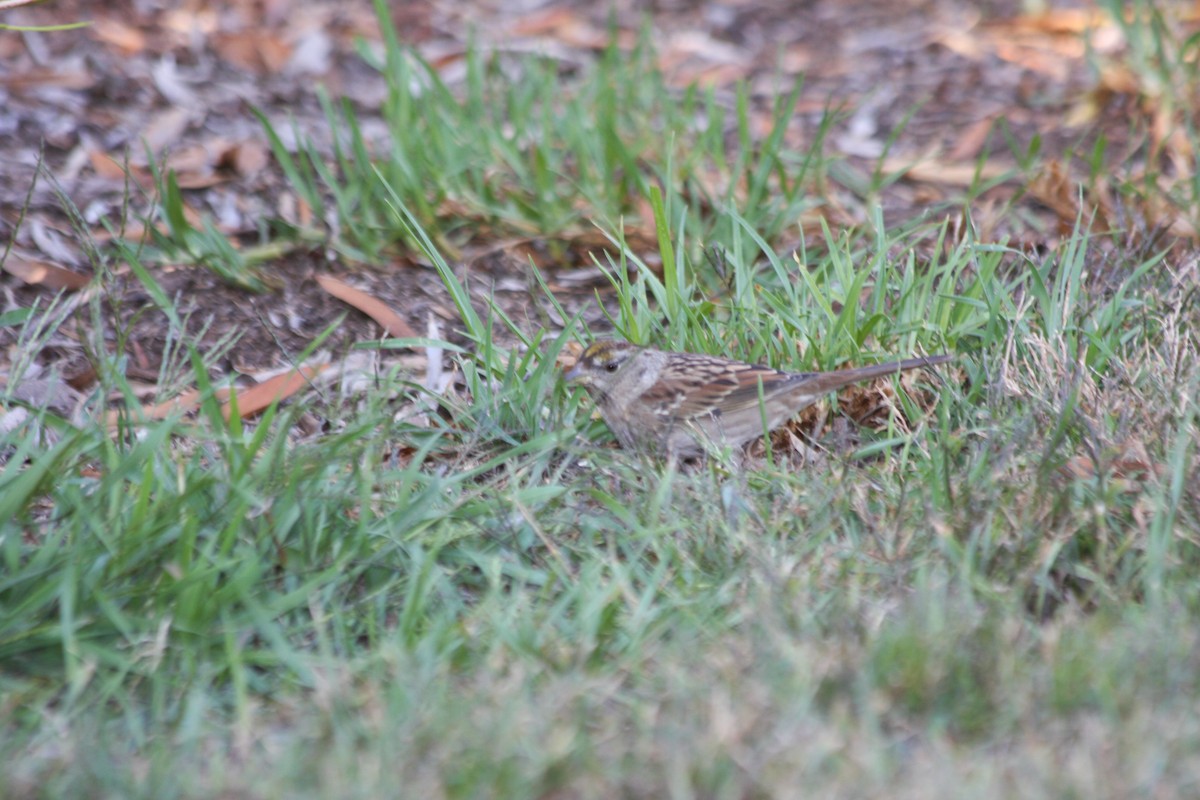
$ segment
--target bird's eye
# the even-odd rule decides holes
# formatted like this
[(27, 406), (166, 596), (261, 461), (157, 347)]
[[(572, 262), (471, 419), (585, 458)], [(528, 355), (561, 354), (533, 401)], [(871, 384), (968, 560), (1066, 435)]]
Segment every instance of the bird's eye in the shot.
[(619, 365), (618, 362), (613, 361), (605, 364), (604, 366), (605, 370), (611, 373), (617, 371)]

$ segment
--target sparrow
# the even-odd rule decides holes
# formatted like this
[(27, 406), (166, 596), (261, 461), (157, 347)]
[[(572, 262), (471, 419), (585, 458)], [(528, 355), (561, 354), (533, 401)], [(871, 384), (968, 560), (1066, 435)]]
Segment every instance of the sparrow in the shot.
[(713, 445), (739, 446), (774, 429), (823, 396), (848, 385), (917, 368), (934, 366), (952, 360), (950, 355), (934, 355), (828, 372), (789, 372), (710, 355), (664, 351), (615, 340), (599, 340), (587, 347), (564, 377), (569, 382), (584, 387), (596, 403), (601, 415), (623, 448), (659, 455), (691, 458), (703, 454)]

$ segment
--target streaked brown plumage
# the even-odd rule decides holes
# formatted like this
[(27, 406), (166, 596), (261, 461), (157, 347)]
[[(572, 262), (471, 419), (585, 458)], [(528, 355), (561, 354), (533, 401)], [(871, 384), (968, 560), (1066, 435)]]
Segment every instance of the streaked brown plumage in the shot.
[(793, 373), (708, 355), (662, 351), (613, 340), (600, 340), (586, 348), (565, 378), (584, 387), (596, 402), (604, 420), (624, 448), (685, 457), (700, 455), (709, 443), (737, 446), (764, 434), (764, 410), (767, 430), (772, 430), (825, 395), (850, 384), (949, 361), (951, 356), (937, 355), (822, 373)]

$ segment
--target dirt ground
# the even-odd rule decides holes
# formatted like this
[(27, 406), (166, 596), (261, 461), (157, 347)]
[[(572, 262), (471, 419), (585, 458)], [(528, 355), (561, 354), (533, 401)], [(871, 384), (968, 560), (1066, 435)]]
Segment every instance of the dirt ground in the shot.
[[(230, 239), (252, 241), (264, 220), (280, 216), (287, 191), (251, 109), (260, 108), (282, 133), (295, 124), (319, 142), (328, 129), (313, 88), (318, 83), (353, 102), (365, 131), (377, 130), (384, 83), (355, 53), (355, 40), (380, 41), (372, 4), (366, 0), (233, 0), (220, 4), (142, 0), (99, 4), (62, 0), (0, 13), (5, 24), (33, 26), (88, 20), (90, 27), (58, 32), (0, 32), (0, 240), (13, 245), (0, 276), (0, 313), (49, 302), (64, 288), (69, 319), (35, 356), (81, 390), (92, 382), (87, 333), (101, 320), (106, 347), (126, 353), (130, 377), (153, 382), (166, 344), (164, 321), (140, 280), (117, 262), (101, 281), (92, 281), (89, 236), (103, 249), (109, 235), (99, 223), (150, 207), (145, 187), (130, 186), (123, 164), (144, 176), (148, 160), (142, 143), (169, 156), (191, 208), (211, 215)], [(1079, 148), (1103, 131), (1115, 153), (1130, 136), (1128, 97), (1109, 92), (1098, 112), (1088, 113), (1104, 82), (1091, 66), (1108, 42), (1094, 3), (1051, 3), (1042, 14), (1028, 15), (1020, 2), (829, 0), (617, 3), (393, 1), (392, 14), (404, 43), (416, 47), (452, 87), (461, 83), (468, 38), (484, 49), (543, 53), (575, 68), (598, 57), (614, 24), (624, 44), (649, 24), (661, 67), (673, 84), (701, 83), (731, 97), (739, 80), (749, 83), (756, 102), (768, 108), (785, 76), (806, 76), (791, 135), (804, 142), (830, 106), (848, 110), (829, 141), (832, 149), (868, 169), (882, 156), (898, 164), (930, 159), (888, 188), (883, 209), (889, 223), (918, 216), (925, 205), (961, 193), (982, 157), (1001, 170), (1014, 159), (1002, 140), (987, 133), (1002, 116), (1019, 142), (1041, 136), (1043, 153)], [(269, 290), (259, 295), (227, 285), (206, 269), (186, 265), (156, 268), (156, 276), (204, 350), (235, 329), (241, 335), (214, 368), (250, 374), (290, 364), (321, 331), (348, 312), (326, 346), (333, 349), (381, 335), (377, 324), (320, 289), (314, 277), (333, 274), (385, 302), (423, 336), (434, 319), (451, 336), (457, 317), (435, 271), (419, 256), (370, 267), (346, 264), (319, 248), (282, 257), (265, 271)], [(551, 259), (545, 241), (488, 240), (485, 232), (465, 244), (456, 267), (518, 319), (553, 326), (547, 310), (531, 302), (526, 264), (532, 254), (571, 310), (587, 305), (604, 283), (580, 247), (566, 248), (564, 260)], [(979, 218), (987, 219), (987, 204), (1027, 193), (1027, 213), (1042, 224), (1022, 227), (1020, 245), (1048, 245), (1073, 208), (1054, 208), (1067, 183), (1060, 173), (1035, 184), (1007, 186), (980, 201)], [(21, 356), (15, 326), (0, 328), (0, 369)], [(64, 196), (78, 209), (84, 231), (75, 230), (64, 211)], [(1090, 62), (1078, 34), (1097, 25)], [(911, 114), (894, 144), (888, 137)]]

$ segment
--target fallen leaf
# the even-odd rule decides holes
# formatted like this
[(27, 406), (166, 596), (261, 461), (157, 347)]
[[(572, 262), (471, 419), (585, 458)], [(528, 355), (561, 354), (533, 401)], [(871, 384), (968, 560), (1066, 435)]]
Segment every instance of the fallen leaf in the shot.
[(1113, 218), (1111, 201), (1099, 191), (1080, 192), (1080, 182), (1072, 178), (1060, 162), (1052, 160), (1047, 162), (1041, 172), (1029, 184), (1028, 188), (1031, 195), (1052, 210), (1059, 218), (1063, 226), (1072, 226), (1081, 214), (1086, 219), (1092, 219), (1099, 230), (1109, 229), (1109, 220)]
[(991, 181), (1000, 178), (1013, 170), (1014, 166), (993, 160), (980, 164), (974, 161), (958, 162), (945, 162), (932, 157), (914, 161), (909, 158), (889, 157), (883, 161), (883, 172), (894, 173), (902, 173), (905, 180), (911, 182), (961, 186), (971, 186), (977, 181)]
[(275, 35), (266, 35), (261, 31), (256, 30), (224, 33), (211, 38), (212, 46), (222, 59), (249, 72), (274, 74), (280, 71), (292, 54), (292, 47)]
[(1125, 482), (1117, 488), (1128, 490), (1134, 488), (1134, 484), (1141, 483), (1153, 477), (1161, 476), (1163, 469), (1151, 459), (1144, 445), (1138, 441), (1128, 440), (1122, 444), (1112, 448), (1107, 448), (1101, 453), (1099, 462), (1091, 455), (1079, 455), (1072, 458), (1060, 467), (1060, 472), (1066, 476), (1082, 480), (1094, 479), (1102, 476)]
[(10, 253), (2, 265), (3, 270), (31, 285), (41, 285), (56, 290), (69, 290), (74, 291), (85, 288), (92, 277), (44, 262), (25, 259)]
[(975, 158), (980, 152), (995, 122), (996, 115), (990, 114), (967, 126), (963, 129), (954, 145), (947, 154), (948, 159), (953, 162), (960, 162)]
[(556, 367), (564, 371), (574, 367), (583, 351), (582, 345), (576, 341), (570, 341), (565, 344), (556, 357)]
[(361, 311), (366, 314), (383, 327), (390, 336), (398, 338), (415, 338), (420, 335), (402, 318), (384, 303), (376, 298), (336, 278), (326, 275), (318, 275), (315, 280), (326, 292)]
[[(142, 418), (150, 420), (162, 420), (175, 413), (188, 414), (199, 406), (200, 394), (198, 390), (193, 389), (184, 392), (176, 397), (156, 404), (142, 407), (140, 414)], [(120, 420), (128, 417), (128, 413), (122, 409), (111, 409), (106, 414), (106, 424), (110, 429), (116, 427)], [(219, 390), (215, 393), (220, 400), (227, 395), (228, 390)]]
[(1105, 26), (1113, 26), (1110, 17), (1104, 12), (1087, 9), (1054, 9), (1020, 16), (1008, 23), (999, 23), (993, 27), (1013, 31), (1025, 31), (1052, 34), (1080, 34)]
[(145, 49), (146, 42), (144, 33), (137, 28), (115, 19), (101, 17), (92, 20), (89, 31), (93, 38), (104, 43), (117, 50), (123, 56), (134, 56)]
[[(559, 6), (551, 6), (546, 11), (518, 16), (518, 21), (507, 30), (509, 34), (516, 37), (544, 37), (551, 38), (571, 48), (600, 50), (609, 45), (611, 40), (611, 32), (601, 27), (594, 25), (587, 15)], [(627, 36), (628, 31), (619, 31), (618, 38), (620, 46), (627, 47), (632, 43)]]
[[(327, 368), (327, 363), (314, 366), (301, 367), (273, 377), (245, 391), (237, 393), (237, 408), (240, 418), (246, 418), (255, 414), (277, 401), (292, 395), (309, 385), (311, 380)], [(222, 415), (228, 420), (232, 412), (233, 402), (225, 402), (222, 407)]]
[(58, 69), (44, 67), (13, 71), (8, 74), (0, 73), (0, 86), (4, 86), (15, 92), (46, 86), (51, 86), (67, 90), (81, 90), (90, 88), (96, 83), (96, 79), (89, 71), (81, 69)]
[(187, 108), (173, 107), (157, 113), (141, 131), (141, 137), (144, 141), (146, 148), (155, 153), (177, 143), (190, 124), (191, 120), (191, 112)]
[(248, 139), (230, 144), (219, 153), (213, 166), (219, 171), (231, 171), (240, 176), (251, 176), (259, 172), (267, 166), (269, 160), (268, 151), (264, 144), (255, 140)]

